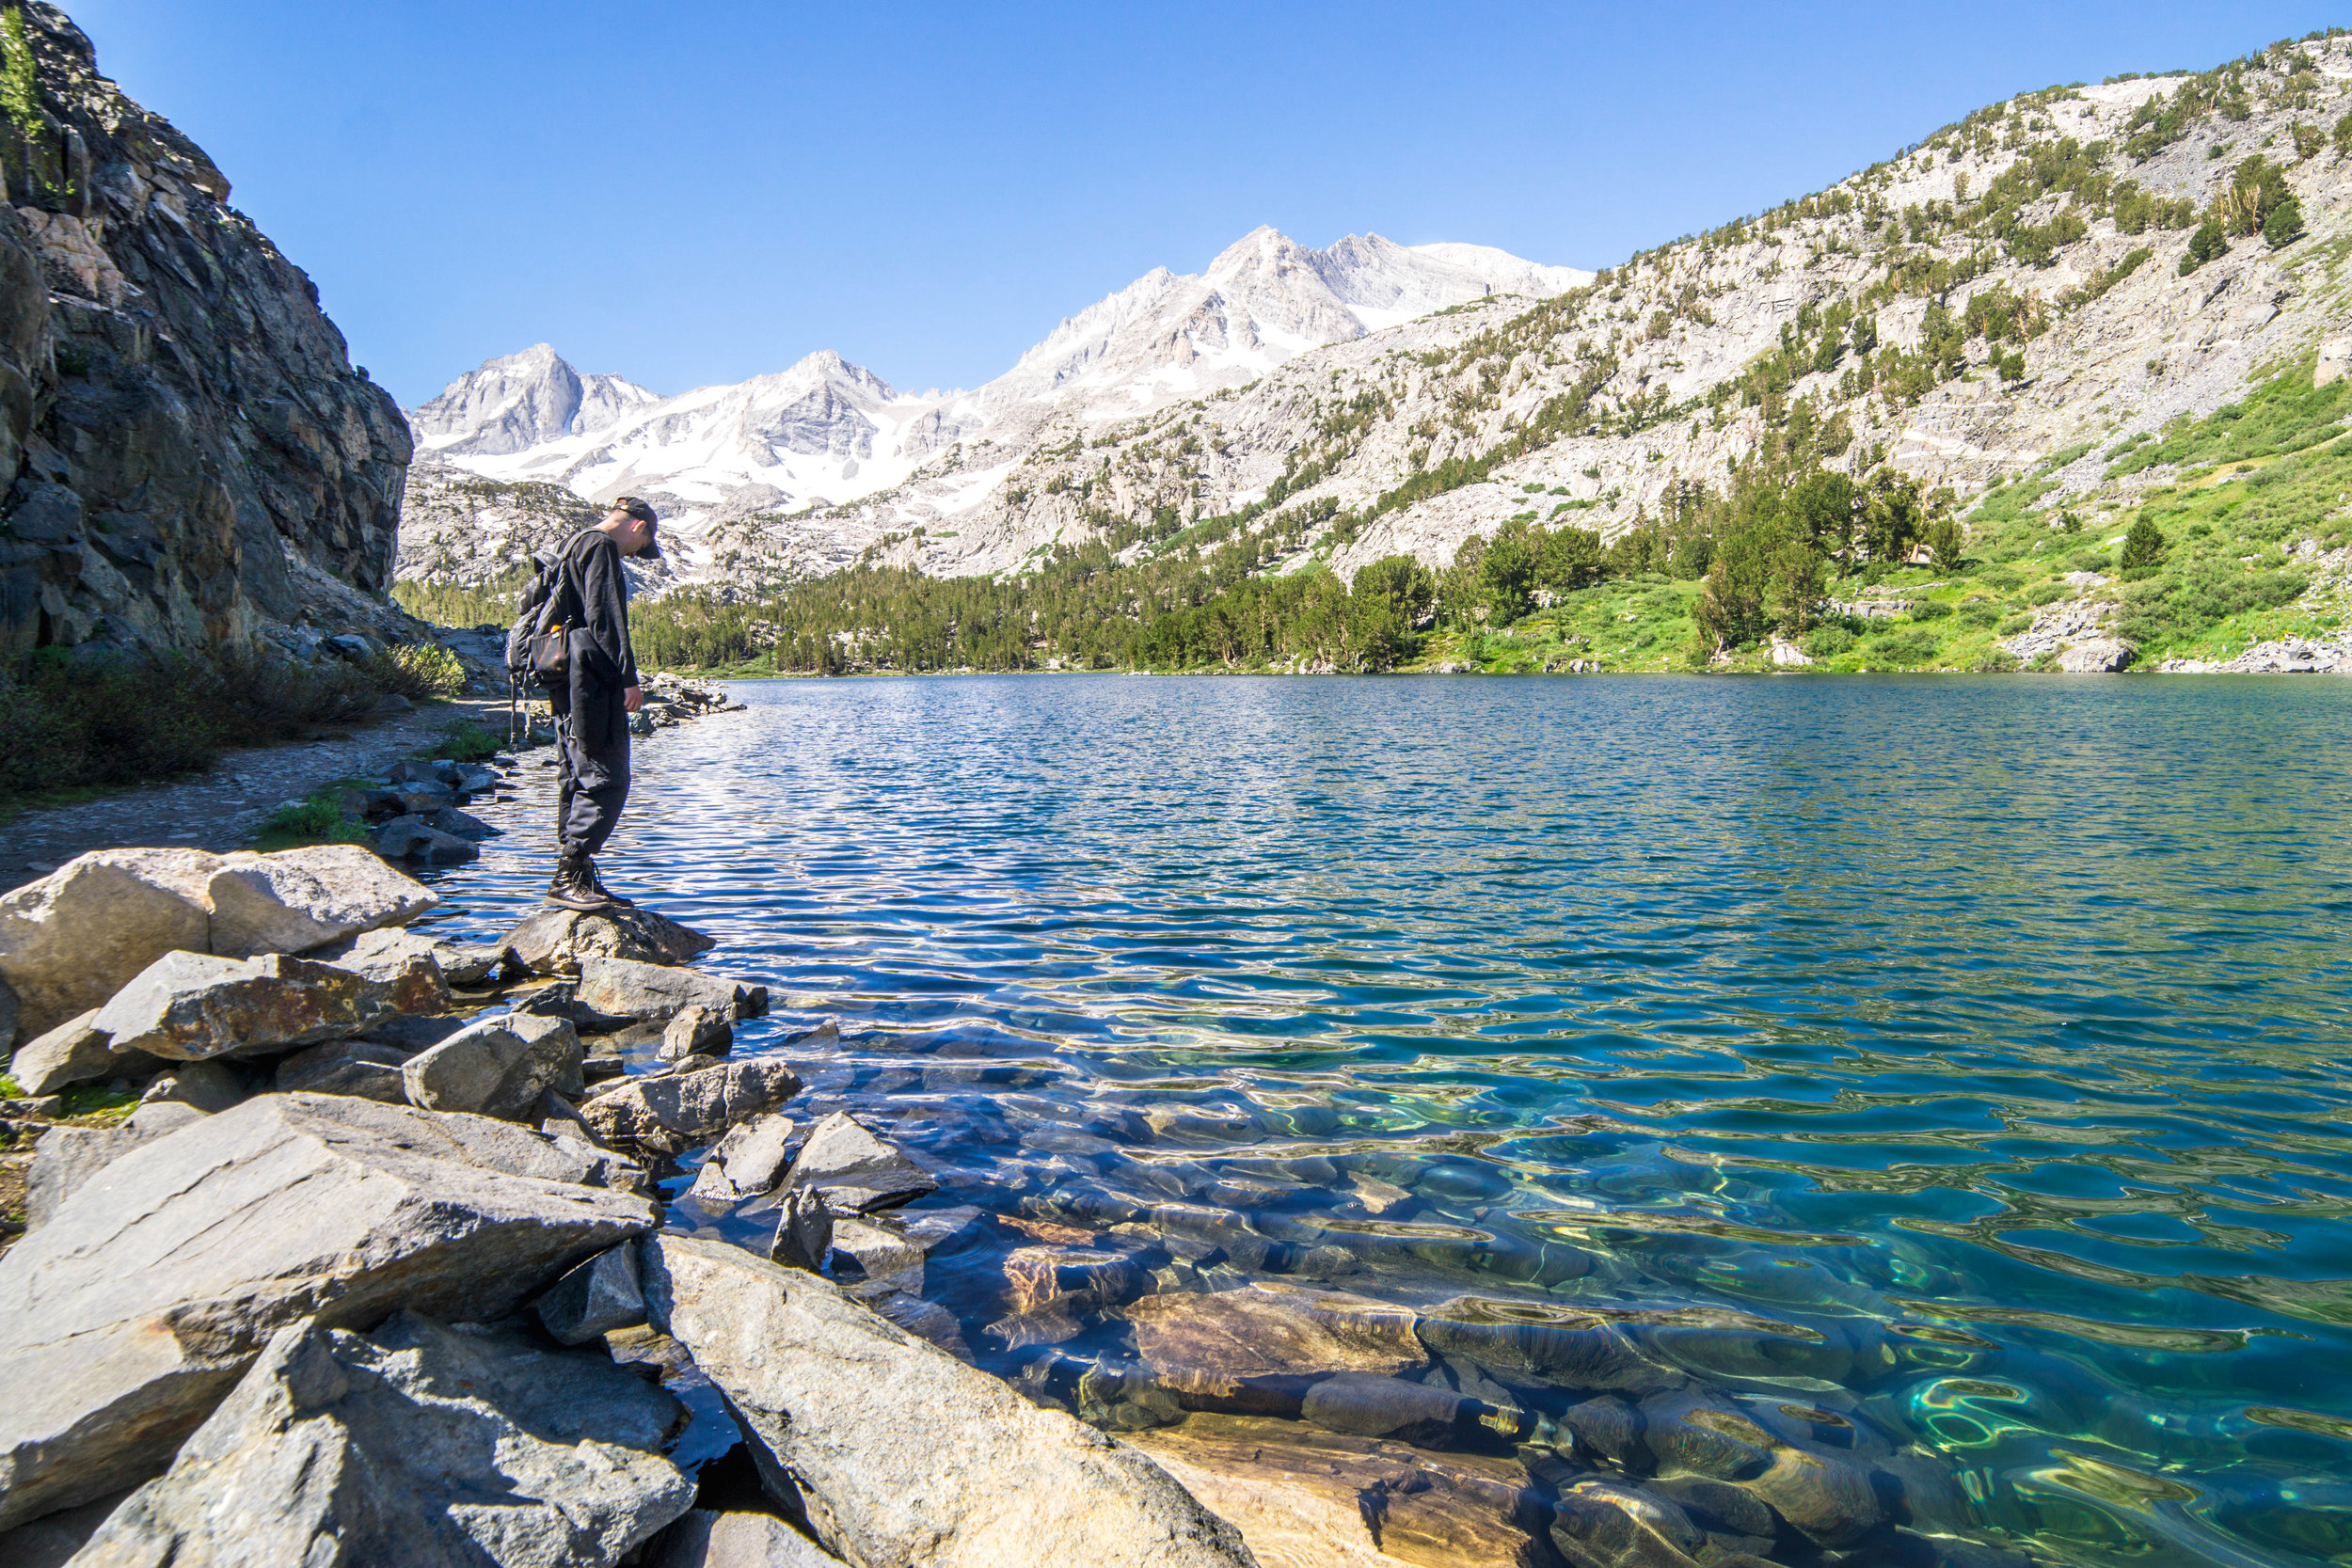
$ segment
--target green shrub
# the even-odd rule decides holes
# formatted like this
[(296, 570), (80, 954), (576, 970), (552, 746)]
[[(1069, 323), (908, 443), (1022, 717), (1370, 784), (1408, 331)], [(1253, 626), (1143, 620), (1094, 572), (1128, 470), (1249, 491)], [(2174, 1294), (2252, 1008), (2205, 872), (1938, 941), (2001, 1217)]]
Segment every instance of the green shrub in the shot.
[(1953, 614), (1954, 607), (1947, 602), (1930, 600), (1917, 603), (1909, 613), (1914, 621), (1922, 622), (1946, 618)]
[(505, 738), (484, 728), (469, 719), (460, 719), (450, 724), (439, 741), (420, 751), (421, 757), (468, 763), (486, 761), (504, 748)]
[(267, 851), (325, 843), (353, 843), (364, 841), (366, 829), (344, 815), (330, 790), (320, 790), (301, 802), (289, 802), (278, 807), (265, 819), (256, 836), (256, 847)]
[(1872, 657), (1901, 664), (1925, 662), (1935, 656), (1940, 646), (1940, 640), (1933, 631), (1924, 628), (1889, 630), (1873, 637), (1867, 651)]
[(56, 647), (39, 651), (12, 671), (0, 667), (0, 730), (9, 740), (0, 751), (0, 787), (19, 796), (73, 787), (144, 782), (202, 769), (229, 747), (294, 738), (323, 723), (347, 721), (365, 713), (382, 693), (367, 671), (342, 664), (319, 667), (264, 660), (238, 651), (203, 657), (83, 655)]
[(1995, 628), (1996, 635), (2004, 637), (2013, 636), (2029, 629), (2035, 618), (2029, 614), (2018, 613), (2004, 619)]
[(1803, 652), (1815, 658), (1834, 657), (1850, 650), (1857, 641), (1851, 631), (1840, 626), (1826, 625), (1816, 627), (1803, 638), (1801, 647)]
[(1978, 602), (1963, 605), (1957, 611), (1957, 617), (1962, 625), (1979, 629), (1994, 626), (2000, 619), (2000, 613), (1993, 605)]
[(381, 690), (411, 699), (425, 699), (453, 696), (464, 689), (467, 677), (462, 664), (448, 649), (436, 642), (394, 646), (380, 653), (373, 662), (371, 673)]
[(2035, 585), (2025, 593), (2024, 597), (2027, 604), (2038, 607), (2051, 603), (2069, 595), (2072, 591), (2066, 584), (2056, 580), (2048, 580)]

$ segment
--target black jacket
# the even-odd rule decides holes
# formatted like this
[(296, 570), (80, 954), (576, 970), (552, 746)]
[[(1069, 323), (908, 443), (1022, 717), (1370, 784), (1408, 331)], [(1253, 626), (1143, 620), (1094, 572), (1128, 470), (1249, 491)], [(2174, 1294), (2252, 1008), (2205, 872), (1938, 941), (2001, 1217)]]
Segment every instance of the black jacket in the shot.
[(597, 685), (626, 688), (641, 685), (629, 636), (628, 616), (628, 586), (620, 553), (608, 532), (593, 528), (583, 531), (564, 550), (565, 586), (574, 595), (572, 655)]

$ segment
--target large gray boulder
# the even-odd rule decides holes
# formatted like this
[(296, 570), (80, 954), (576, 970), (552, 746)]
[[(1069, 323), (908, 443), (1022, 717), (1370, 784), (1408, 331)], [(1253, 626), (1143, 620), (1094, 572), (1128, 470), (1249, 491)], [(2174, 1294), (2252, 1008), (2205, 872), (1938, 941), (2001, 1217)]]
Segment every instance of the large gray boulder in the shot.
[(500, 945), (533, 973), (561, 976), (579, 974), (582, 958), (599, 957), (669, 965), (684, 965), (716, 944), (715, 940), (647, 909), (611, 909), (585, 912), (550, 906), (529, 916), (502, 938)]
[(631, 1079), (580, 1106), (581, 1117), (606, 1141), (672, 1158), (717, 1137), (734, 1124), (773, 1109), (800, 1091), (801, 1080), (782, 1062), (753, 1060), (663, 1075)]
[(644, 1020), (666, 1019), (691, 1006), (701, 1006), (733, 1020), (759, 1016), (766, 1012), (768, 997), (765, 986), (746, 986), (684, 968), (616, 958), (591, 956), (580, 958), (578, 998), (605, 1016)]
[(525, 1014), (506, 1014), (480, 1020), (407, 1061), (402, 1069), (409, 1101), (431, 1110), (469, 1112), (510, 1120), (533, 1119), (543, 1095), (550, 1090), (569, 1098), (582, 1093), (582, 1048), (574, 1025), (565, 1020)]
[(89, 1026), (108, 1035), (117, 1051), (139, 1051), (172, 1059), (194, 1060), (238, 1052), (253, 1053), (351, 1037), (398, 1011), (394, 987), (334, 965), (273, 954), (245, 960), (177, 951), (158, 959), (101, 1008)]
[(19, 996), (19, 1037), (36, 1037), (104, 1002), (160, 957), (175, 950), (208, 951), (211, 915), (205, 889), (220, 857), (195, 849), (113, 849), (83, 854), (50, 875), (0, 895), (0, 978)]
[(351, 1568), (610, 1568), (691, 1507), (694, 1484), (657, 1450), (685, 1414), (674, 1398), (596, 1354), (550, 1354), (517, 1337), (452, 1331), (424, 1317), (402, 1313), (368, 1338), (305, 1321), (280, 1329), (235, 1389), (182, 1448), (167, 1473), (125, 1499), (72, 1561), (84, 1568), (225, 1568), (230, 1564)]
[(896, 1327), (816, 1276), (785, 1270), (724, 1244), (664, 1235), (644, 1246), (647, 1300), (654, 1323), (679, 1340), (731, 1402), (771, 1491), (801, 1501), (812, 1531), (832, 1551), (860, 1568), (1027, 1568), (1040, 1563), (1082, 1563), (1093, 1568), (1229, 1568), (1255, 1561), (1233, 1527), (1207, 1511), (1152, 1460), (1064, 1414), (1029, 1404), (1002, 1383)]
[(405, 924), (436, 907), (440, 896), (357, 845), (325, 845), (264, 854), (238, 853), (224, 856), (205, 885), (212, 914), (211, 951), (240, 958), (266, 953), (299, 953), (379, 927)]
[(0, 1528), (150, 1477), (228, 1391), (276, 1329), (312, 1313), (330, 1326), (372, 1323), (403, 1307), (455, 1320), (496, 1319), (582, 1259), (652, 1227), (656, 1211), (643, 1197), (578, 1183), (600, 1173), (596, 1151), (495, 1120), (320, 1095), (269, 1095), (198, 1121), (123, 1153), (78, 1186), (0, 1264)]

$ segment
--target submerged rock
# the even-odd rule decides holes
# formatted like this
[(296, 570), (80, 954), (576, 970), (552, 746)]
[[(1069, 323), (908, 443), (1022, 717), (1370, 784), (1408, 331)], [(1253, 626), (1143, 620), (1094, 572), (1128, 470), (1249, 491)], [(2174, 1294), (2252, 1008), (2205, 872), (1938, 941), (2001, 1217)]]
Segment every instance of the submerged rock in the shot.
[(656, 1211), (642, 1197), (577, 1184), (592, 1173), (593, 1155), (506, 1123), (332, 1096), (271, 1094), (128, 1150), (81, 1184), (0, 1262), (0, 1528), (151, 1476), (242, 1374), (274, 1329), (313, 1311), (330, 1323), (372, 1322), (403, 1306), (454, 1319), (498, 1318), (580, 1259), (653, 1227)]
[(302, 1564), (304, 1568), (388, 1568), (388, 1564), (494, 1564), (501, 1568), (611, 1568), (691, 1507), (694, 1484), (657, 1449), (685, 1416), (675, 1399), (596, 1354), (549, 1354), (516, 1337), (457, 1332), (405, 1312), (367, 1338), (306, 1321), (279, 1329), (235, 1389), (183, 1446), (167, 1475), (141, 1487), (119, 1506), (73, 1560), (87, 1568), (244, 1563)]
[(561, 976), (579, 974), (583, 958), (599, 957), (666, 965), (684, 965), (716, 944), (715, 940), (646, 909), (613, 909), (583, 912), (551, 906), (531, 915), (502, 937), (500, 946), (534, 973)]
[(1066, 1415), (1029, 1404), (1003, 1384), (885, 1322), (816, 1277), (787, 1271), (721, 1244), (664, 1235), (647, 1248), (647, 1295), (655, 1323), (689, 1347), (698, 1367), (728, 1396), (771, 1493), (798, 1500), (815, 1535), (850, 1563), (927, 1564), (941, 1568), (1079, 1562), (1096, 1568), (1230, 1568), (1254, 1562), (1236, 1530), (1202, 1507), (1154, 1463)]
[(1420, 1338), (1430, 1350), (1445, 1355), (1466, 1357), (1500, 1370), (1528, 1375), (1560, 1387), (1593, 1391), (1614, 1390), (1644, 1392), (1678, 1387), (1689, 1381), (1683, 1373), (1650, 1361), (1616, 1326), (1541, 1303), (1463, 1296), (1429, 1309), (1417, 1324)]
[(1396, 1442), (1325, 1433), (1269, 1418), (1195, 1414), (1179, 1425), (1133, 1433), (1126, 1440), (1153, 1457), (1195, 1497), (1238, 1527), (1248, 1545), (1264, 1564), (1312, 1564), (1333, 1568), (1386, 1568), (1400, 1561), (1422, 1568), (1550, 1568), (1552, 1560), (1543, 1540), (1549, 1509), (1525, 1467), (1514, 1460), (1477, 1454), (1431, 1454)]
[(1592, 1478), (1562, 1489), (1550, 1531), (1553, 1544), (1575, 1568), (1692, 1568), (1698, 1553), (1708, 1545), (1707, 1535), (1677, 1503), (1621, 1482)]
[(1307, 1381), (1333, 1372), (1353, 1371), (1389, 1375), (1422, 1366), (1428, 1357), (1414, 1334), (1412, 1313), (1384, 1303), (1324, 1292), (1271, 1289), (1262, 1285), (1209, 1293), (1160, 1293), (1129, 1304), (1122, 1312), (1134, 1326), (1136, 1354), (1187, 1408), (1279, 1415), (1295, 1415)]

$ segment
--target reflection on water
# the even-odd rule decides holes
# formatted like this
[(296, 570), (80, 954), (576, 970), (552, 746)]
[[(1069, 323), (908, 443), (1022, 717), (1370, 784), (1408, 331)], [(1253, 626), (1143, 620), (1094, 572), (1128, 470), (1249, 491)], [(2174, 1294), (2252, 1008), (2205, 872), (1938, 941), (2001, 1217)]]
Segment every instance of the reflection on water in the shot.
[[(712, 964), (776, 985), (785, 1005), (741, 1041), (803, 1062), (813, 1108), (851, 1108), (943, 1167), (936, 1208), (970, 1203), (1013, 1223), (932, 1262), (923, 1284), (970, 1354), (1033, 1393), (1129, 1431), (1174, 1420), (1173, 1378), (1138, 1372), (1136, 1295), (1282, 1285), (1410, 1307), (1461, 1353), (1407, 1375), (1442, 1387), (1458, 1424), (1394, 1429), (1466, 1453), (1518, 1454), (1565, 1513), (1606, 1504), (1610, 1411), (1638, 1406), (1650, 1433), (1702, 1433), (1735, 1487), (1677, 1497), (1722, 1539), (1792, 1563), (1838, 1534), (1742, 1536), (1740, 1496), (1774, 1500), (1781, 1455), (1850, 1453), (1878, 1473), (1882, 1514), (2006, 1541), (2048, 1562), (2287, 1563), (2352, 1554), (2352, 1248), (2345, 936), (2347, 687), (2254, 680), (1327, 681), (998, 678), (739, 686), (750, 706), (642, 745), (638, 794), (607, 871), (724, 942)], [(532, 897), (544, 850), (542, 790), (516, 801), (484, 862), (447, 879), (463, 921), (487, 931)], [(1645, 1370), (1590, 1409), (1600, 1345)], [(1298, 1390), (1237, 1377), (1276, 1417), (1298, 1414)], [(678, 1218), (757, 1244), (763, 1216), (697, 1217)], [(828, 1018), (841, 1038), (787, 1044)]]

